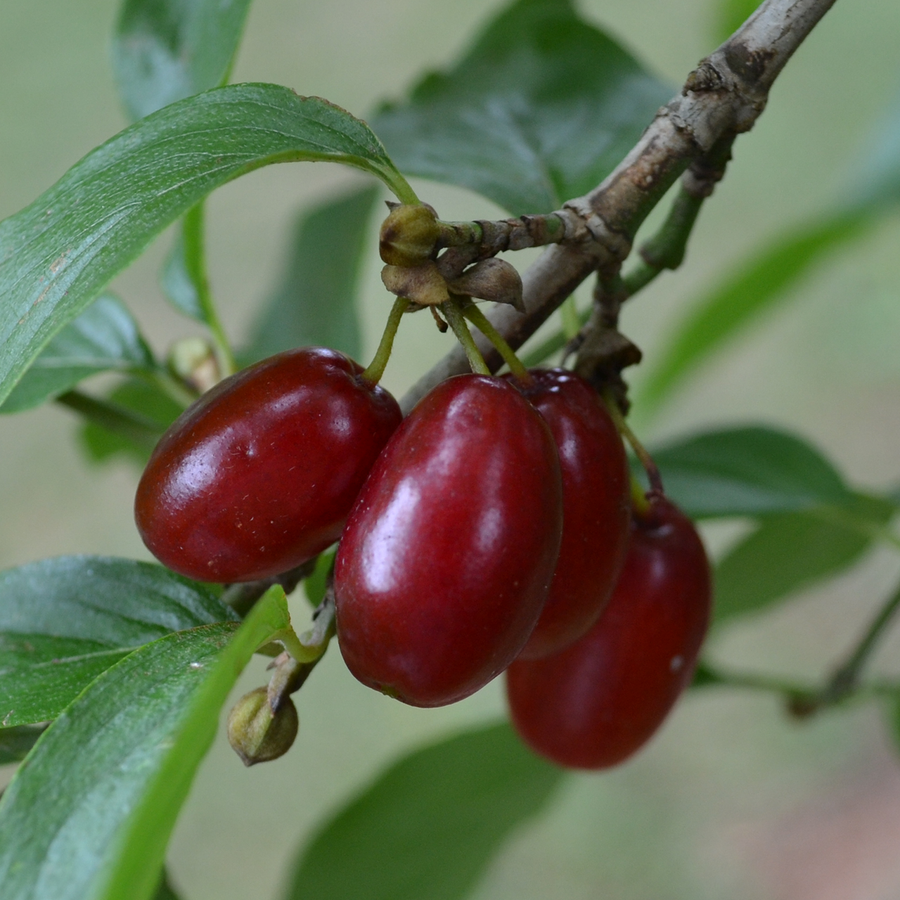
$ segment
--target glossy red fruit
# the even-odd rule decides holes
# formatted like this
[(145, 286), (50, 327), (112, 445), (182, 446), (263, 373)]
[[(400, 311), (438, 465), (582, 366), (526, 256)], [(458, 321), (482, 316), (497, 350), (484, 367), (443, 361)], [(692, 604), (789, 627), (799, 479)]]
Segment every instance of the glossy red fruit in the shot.
[(629, 532), (630, 510), (630, 478), (625, 450), (615, 425), (595, 390), (580, 377), (564, 369), (531, 371), (532, 384), (513, 382), (545, 419), (556, 441), (562, 471), (564, 522), (559, 558), (546, 604), (537, 625), (518, 658), (531, 659), (551, 655), (584, 635), (598, 619), (611, 594), (624, 561)]
[(388, 392), (360, 380), (361, 367), (339, 352), (321, 348), (301, 348), (273, 356), (220, 382), (186, 411), (163, 436), (152, 455), (138, 487), (134, 511), (139, 532), (150, 551), (173, 570), (197, 580), (227, 582), (268, 578), (301, 564), (337, 540), (350, 509), (376, 457), (402, 419), (398, 404)]
[(507, 694), (514, 726), (524, 741), (537, 753), (565, 767), (595, 769), (616, 765), (629, 757), (650, 739), (691, 679), (710, 615), (711, 587), (709, 566), (704, 548), (692, 523), (669, 500), (654, 498), (647, 513), (634, 515), (629, 546), (621, 577), (604, 612), (588, 634), (559, 653), (544, 659), (514, 662), (507, 671)]
[(449, 704), (475, 692), (502, 671), (520, 651), (535, 624), (545, 600), (558, 553), (562, 520), (561, 479), (556, 448), (547, 426), (527, 401), (507, 381), (479, 375), (461, 375), (442, 383), (420, 402), (384, 449), (354, 507), (341, 540), (335, 568), (336, 623), (341, 652), (352, 673), (365, 684), (411, 704), (426, 707)]

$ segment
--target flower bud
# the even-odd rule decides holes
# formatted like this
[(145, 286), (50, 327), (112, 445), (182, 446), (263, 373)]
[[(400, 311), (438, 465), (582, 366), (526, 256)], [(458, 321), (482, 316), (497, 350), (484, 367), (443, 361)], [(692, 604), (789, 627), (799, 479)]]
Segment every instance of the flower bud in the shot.
[(440, 235), (440, 231), (435, 210), (430, 205), (399, 205), (394, 207), (382, 225), (380, 235), (380, 252), (382, 260), (389, 265), (406, 267), (420, 265), (433, 257), (436, 243)]
[(228, 716), (227, 731), (229, 742), (246, 766), (273, 760), (281, 756), (290, 749), (298, 732), (299, 720), (295, 705), (289, 696), (283, 697), (277, 712), (273, 712), (268, 702), (266, 687), (259, 687), (243, 696), (235, 705)]

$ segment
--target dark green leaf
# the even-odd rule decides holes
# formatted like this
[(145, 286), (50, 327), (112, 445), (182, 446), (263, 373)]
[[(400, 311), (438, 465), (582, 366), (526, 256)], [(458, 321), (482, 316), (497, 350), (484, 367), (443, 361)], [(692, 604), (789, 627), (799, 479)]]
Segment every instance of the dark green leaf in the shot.
[(171, 103), (225, 83), (242, 33), (250, 0), (124, 0), (112, 45), (112, 63), (121, 95), (131, 118), (137, 120)]
[(195, 773), (214, 736), (223, 702), (255, 649), (289, 625), (283, 591), (275, 587), (254, 609), (238, 632), (236, 622), (205, 625), (166, 636), (135, 651), (98, 677), (51, 725), (0, 801), (0, 876), (4, 900), (148, 900), (158, 888), (166, 842)]
[(154, 364), (152, 353), (140, 333), (137, 323), (124, 305), (111, 295), (103, 295), (54, 337), (35, 360), (0, 408), (0, 412), (9, 413), (32, 408), (70, 389), (85, 378), (103, 371), (118, 371), (153, 370)]
[(210, 588), (189, 581), (157, 565), (104, 557), (76, 556), (44, 560), (0, 573), (0, 725), (7, 726), (51, 720), (96, 677), (134, 649), (173, 632), (207, 624), (237, 619), (234, 613), (217, 599)]
[[(146, 422), (149, 427), (155, 427), (160, 435), (184, 409), (156, 385), (136, 379), (124, 382), (111, 391), (106, 402)], [(81, 442), (89, 459), (99, 463), (118, 455), (126, 456), (142, 467), (146, 464), (150, 452), (144, 441), (136, 442), (120, 431), (112, 431), (93, 420), (83, 425), (80, 431)]]
[(377, 782), (348, 804), (314, 839), (298, 863), (287, 898), (297, 900), (451, 900), (467, 896), (500, 845), (517, 825), (544, 808), (562, 777), (562, 772), (532, 755), (515, 737), (508, 725), (501, 724), (466, 733), (410, 754), (386, 771)]
[(218, 186), (269, 163), (303, 160), (337, 162), (361, 168), (381, 178), (405, 201), (414, 196), (367, 125), (338, 107), (318, 98), (302, 98), (289, 89), (273, 85), (234, 85), (217, 89), (173, 104), (136, 123), (85, 157), (34, 203), (0, 225), (0, 403), (49, 340), (92, 301), (110, 278), (132, 261), (158, 233)]
[(734, 548), (718, 565), (715, 578), (715, 620), (720, 622), (731, 617), (762, 609), (794, 592), (850, 567), (871, 546), (874, 534), (885, 526), (895, 511), (894, 505), (879, 498), (855, 495), (851, 503), (839, 508), (824, 508), (803, 512), (765, 517), (758, 529)]
[(638, 62), (602, 32), (578, 17), (570, 0), (518, 0), (492, 21), (460, 62), (445, 74), (431, 74), (416, 86), (408, 103), (385, 106), (373, 120), (373, 125), (402, 171), (473, 189), (516, 214), (549, 211), (596, 186), (625, 156), (662, 104), (670, 98), (674, 90), (644, 71)]
[(849, 499), (850, 495), (839, 473), (811, 446), (795, 436), (763, 427), (745, 427), (703, 433), (653, 451), (652, 455), (660, 469), (667, 494), (692, 518), (763, 515), (767, 513), (795, 511), (826, 504), (841, 504)]
[(867, 233), (874, 220), (869, 213), (856, 211), (838, 213), (781, 237), (754, 257), (734, 275), (727, 278), (696, 305), (677, 328), (650, 368), (648, 376), (639, 383), (635, 403), (643, 413), (656, 409), (693, 372), (716, 351), (720, 349), (768, 310), (786, 298), (786, 294), (814, 267), (830, 258), (836, 248)]
[(325, 346), (340, 350), (357, 359), (361, 350), (360, 331), (355, 303), (360, 266), (364, 250), (368, 224), (378, 191), (368, 187), (321, 206), (298, 218), (281, 282), (264, 306), (244, 355), (250, 361), (255, 361), (296, 346)]
[(18, 762), (25, 758), (45, 729), (45, 725), (25, 725), (0, 729), (0, 766)]

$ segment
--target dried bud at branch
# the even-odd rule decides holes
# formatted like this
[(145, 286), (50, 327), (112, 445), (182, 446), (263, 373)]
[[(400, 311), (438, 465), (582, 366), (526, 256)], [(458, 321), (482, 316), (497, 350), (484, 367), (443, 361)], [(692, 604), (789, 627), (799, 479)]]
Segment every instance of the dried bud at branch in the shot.
[(517, 270), (509, 263), (502, 259), (491, 258), (480, 261), (469, 268), (458, 278), (448, 283), (448, 287), (455, 294), (511, 305), (520, 312), (524, 312), (523, 290), (521, 278)]

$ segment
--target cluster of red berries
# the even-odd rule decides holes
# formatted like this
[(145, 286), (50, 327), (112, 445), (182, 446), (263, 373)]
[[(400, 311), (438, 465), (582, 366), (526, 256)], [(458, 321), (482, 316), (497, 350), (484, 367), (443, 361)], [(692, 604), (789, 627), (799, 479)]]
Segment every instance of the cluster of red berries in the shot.
[(199, 580), (229, 582), (268, 578), (298, 566), (341, 539), (333, 573), (339, 647), (350, 670), (361, 682), (415, 706), (437, 706), (461, 700), (505, 670), (513, 724), (532, 749), (564, 766), (595, 768), (616, 764), (638, 749), (654, 732), (691, 677), (709, 616), (710, 586), (708, 561), (692, 523), (663, 497), (653, 496), (633, 512), (628, 467), (620, 437), (604, 405), (586, 382), (566, 370), (534, 371), (527, 380), (466, 374), (444, 381), (404, 419), (391, 394), (364, 380), (360, 366), (335, 351), (305, 347), (276, 356), (226, 379), (185, 412), (160, 441), (140, 481), (135, 506), (138, 528), (149, 549), (173, 570)]

